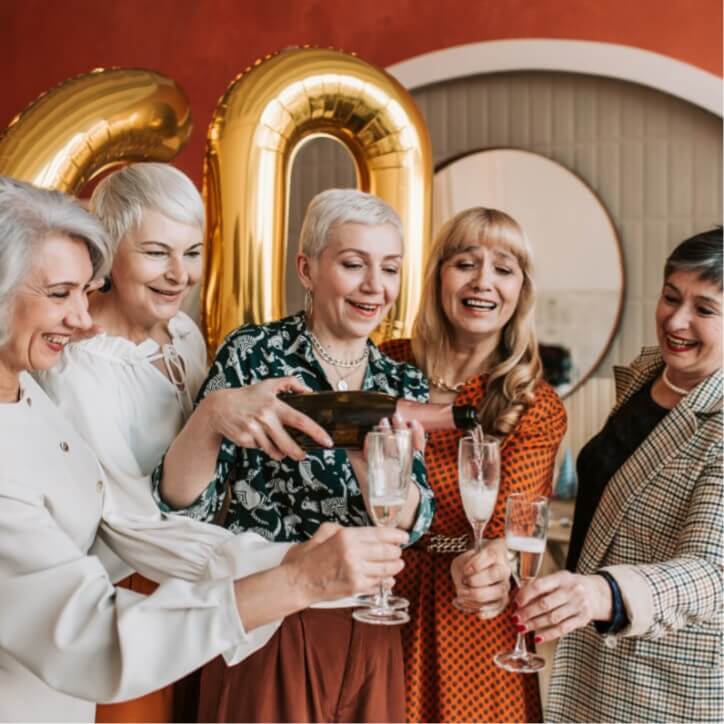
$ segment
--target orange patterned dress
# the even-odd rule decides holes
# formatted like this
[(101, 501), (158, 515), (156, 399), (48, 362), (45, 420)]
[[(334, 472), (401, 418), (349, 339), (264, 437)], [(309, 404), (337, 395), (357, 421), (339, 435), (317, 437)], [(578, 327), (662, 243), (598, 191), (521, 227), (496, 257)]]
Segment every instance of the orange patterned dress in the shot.
[[(507, 673), (493, 663), (494, 654), (514, 648), (515, 636), (510, 607), (493, 619), (485, 620), (458, 611), (451, 603), (455, 595), (450, 569), (454, 555), (427, 552), (424, 537), (417, 545), (405, 551), (405, 568), (396, 580), (395, 593), (409, 598), (411, 621), (402, 628), (405, 663), (407, 720), (411, 722), (529, 722), (542, 720), (537, 676)], [(484, 534), (490, 539), (504, 536), (505, 500), (511, 492), (527, 492), (533, 495), (550, 495), (555, 455), (566, 428), (566, 414), (560, 399), (550, 385), (541, 381), (536, 390), (535, 402), (522, 416), (516, 428), (505, 440), (502, 450), (500, 491), (494, 512)], [(457, 483), (457, 443), (462, 434), (458, 431), (444, 431), (429, 435), (425, 456), (429, 480), (436, 495), (437, 511), (428, 535), (440, 534), (453, 537), (472, 533), (463, 510)], [(480, 404), (484, 393), (484, 380), (481, 376), (470, 382), (456, 397), (456, 404)], [(394, 360), (414, 362), (409, 340), (392, 340), (381, 347)]]

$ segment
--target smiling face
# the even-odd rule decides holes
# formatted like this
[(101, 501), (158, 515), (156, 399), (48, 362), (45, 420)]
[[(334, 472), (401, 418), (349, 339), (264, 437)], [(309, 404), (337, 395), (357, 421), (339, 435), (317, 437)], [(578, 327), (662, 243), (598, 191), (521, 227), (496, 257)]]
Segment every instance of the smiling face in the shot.
[(300, 254), (298, 258), (298, 271), (303, 285), (311, 290), (313, 295), (313, 310), (312, 327), (330, 342), (331, 338), (341, 341), (349, 341), (367, 338), (383, 319), (399, 295), (402, 258), (402, 241), (396, 228), (389, 224), (371, 226), (355, 223), (345, 223), (332, 230), (330, 241), (318, 257), (308, 258)]
[(15, 375), (22, 371), (48, 370), (57, 363), (64, 348), (74, 331), (88, 329), (92, 323), (88, 311), (88, 293), (93, 271), (86, 243), (60, 234), (52, 234), (39, 245), (33, 256), (30, 272), (20, 286), (16, 295), (9, 324), (11, 336), (7, 343), (0, 348), (0, 365), (8, 372)]
[(672, 383), (691, 388), (722, 366), (722, 290), (714, 283), (701, 280), (696, 272), (688, 271), (672, 272), (665, 281), (656, 310), (656, 321), (657, 335), (663, 358), (669, 370), (668, 376)]
[(118, 304), (130, 318), (146, 326), (172, 319), (178, 312), (182, 302), (188, 292), (200, 279), (202, 262), (201, 255), (203, 244), (202, 229), (196, 226), (178, 222), (152, 210), (145, 210), (141, 224), (121, 239), (114, 259), (111, 273), (113, 288)]
[(523, 272), (516, 257), (503, 247), (488, 246), (480, 242), (473, 242), (443, 263), (440, 270), (440, 300), (443, 310), (456, 338), (468, 342), (478, 342), (493, 337), (497, 344), (503, 329), (513, 315), (518, 305), (523, 283)]

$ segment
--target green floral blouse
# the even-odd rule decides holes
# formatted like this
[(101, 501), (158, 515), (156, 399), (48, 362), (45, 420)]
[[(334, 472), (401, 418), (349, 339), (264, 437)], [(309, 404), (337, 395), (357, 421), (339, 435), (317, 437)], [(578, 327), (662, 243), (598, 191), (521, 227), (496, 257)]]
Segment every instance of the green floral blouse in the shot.
[[(214, 477), (195, 502), (186, 508), (173, 511), (204, 521), (212, 521), (223, 506), (227, 479), (231, 473), (231, 499), (224, 525), (234, 532), (253, 531), (272, 541), (298, 542), (310, 538), (323, 522), (333, 522), (345, 526), (371, 525), (355, 475), (346, 451), (339, 449), (309, 451), (305, 459), (298, 463), (288, 458), (276, 462), (260, 450), (239, 448), (225, 438), (221, 445)], [(311, 389), (318, 391), (331, 389), (326, 377), (314, 355), (303, 312), (281, 320), (263, 325), (244, 325), (230, 334), (220, 349), (199, 394), (198, 400), (216, 389), (241, 387), (273, 377), (296, 376)], [(422, 402), (429, 401), (427, 380), (415, 366), (393, 361), (368, 342), (370, 351), (362, 389), (378, 391)], [(430, 526), (434, 510), (433, 493), (428, 483), (422, 456), (417, 452), (413, 464), (413, 481), (420, 490), (421, 500), (410, 536), (410, 545), (420, 538)], [(172, 511), (160, 497), (159, 487), (162, 474), (163, 460), (153, 474), (153, 490), (158, 506), (165, 511)]]

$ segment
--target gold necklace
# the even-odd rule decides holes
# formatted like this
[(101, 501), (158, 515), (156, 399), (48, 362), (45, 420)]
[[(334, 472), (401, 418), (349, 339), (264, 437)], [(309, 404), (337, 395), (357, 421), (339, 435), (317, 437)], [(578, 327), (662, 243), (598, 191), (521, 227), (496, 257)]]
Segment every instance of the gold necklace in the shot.
[(434, 387), (445, 392), (458, 393), (464, 390), (470, 380), (455, 384), (448, 384), (445, 380), (440, 377), (433, 375), (429, 377), (429, 383)]
[(683, 388), (677, 386), (670, 382), (667, 375), (668, 367), (664, 367), (662, 374), (662, 380), (665, 386), (675, 393), (681, 396), (685, 396), (689, 394), (690, 390)]

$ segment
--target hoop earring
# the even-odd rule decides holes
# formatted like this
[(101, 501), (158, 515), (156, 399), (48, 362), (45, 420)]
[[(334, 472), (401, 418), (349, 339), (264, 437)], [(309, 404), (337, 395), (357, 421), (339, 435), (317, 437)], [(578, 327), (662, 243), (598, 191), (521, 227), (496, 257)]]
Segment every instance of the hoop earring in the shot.
[(304, 305), (304, 310), (308, 320), (310, 318), (313, 310), (313, 294), (309, 288), (305, 288)]

